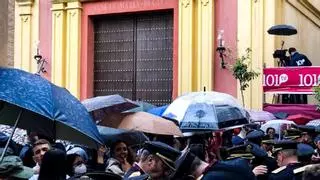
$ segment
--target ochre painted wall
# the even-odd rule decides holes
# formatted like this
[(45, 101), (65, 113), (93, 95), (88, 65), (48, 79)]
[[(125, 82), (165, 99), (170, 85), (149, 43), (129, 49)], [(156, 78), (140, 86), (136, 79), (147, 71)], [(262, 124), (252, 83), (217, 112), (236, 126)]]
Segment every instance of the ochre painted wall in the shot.
[(109, 1), (86, 2), (82, 4), (82, 15), (81, 22), (82, 20), (81, 31), (81, 86), (80, 98), (85, 99), (93, 96), (93, 54), (94, 50), (93, 43), (94, 38), (93, 35), (93, 26), (91, 17), (93, 16), (107, 14), (117, 14), (133, 12), (155, 11), (172, 9), (174, 16), (174, 35), (173, 68), (173, 78), (173, 97), (177, 96), (177, 71), (178, 31), (178, 0), (113, 0), (107, 0)]
[[(225, 47), (230, 49), (233, 53), (228, 55), (235, 57), (237, 56), (237, 4), (238, 0), (215, 0), (215, 36), (214, 40), (216, 49), (217, 45), (217, 37), (220, 30), (224, 31), (223, 35), (223, 39), (225, 42)], [(231, 72), (227, 69), (221, 68), (221, 61), (218, 53), (216, 51), (215, 55), (215, 59), (213, 69), (214, 67), (214, 85), (213, 87), (214, 91), (218, 91), (230, 94), (237, 97), (237, 81), (233, 77)], [(229, 65), (234, 63), (234, 59), (226, 57), (225, 60)]]

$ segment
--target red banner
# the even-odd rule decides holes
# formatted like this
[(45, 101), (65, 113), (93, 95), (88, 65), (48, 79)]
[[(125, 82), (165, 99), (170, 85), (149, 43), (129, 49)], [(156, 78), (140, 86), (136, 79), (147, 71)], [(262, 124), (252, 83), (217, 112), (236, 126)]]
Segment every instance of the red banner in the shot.
[(296, 94), (313, 94), (313, 87), (319, 85), (320, 75), (320, 67), (281, 67), (279, 68), (264, 68), (263, 81), (263, 88), (264, 92), (271, 92), (289, 94), (291, 93)]

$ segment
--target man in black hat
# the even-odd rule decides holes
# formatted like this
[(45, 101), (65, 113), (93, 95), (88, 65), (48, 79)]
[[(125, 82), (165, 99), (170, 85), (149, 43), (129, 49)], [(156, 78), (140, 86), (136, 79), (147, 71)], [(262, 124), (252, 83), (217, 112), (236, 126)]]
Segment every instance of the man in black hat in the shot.
[(265, 135), (265, 134), (262, 130), (258, 129), (259, 130), (253, 130), (248, 133), (246, 137), (249, 142), (257, 145), (260, 146), (263, 138)]
[(156, 141), (149, 141), (144, 144), (144, 148), (141, 150), (140, 155), (139, 162), (134, 164), (128, 171), (124, 176), (124, 179), (167, 179), (171, 173), (175, 170), (174, 165), (175, 160), (178, 158), (181, 152), (177, 150), (166, 144)]
[[(248, 162), (244, 159), (238, 158), (226, 161), (219, 161), (209, 164), (203, 161), (196, 156), (188, 149), (179, 157), (175, 164), (176, 171), (171, 177), (172, 180), (192, 180), (196, 179), (207, 180), (233, 180), (237, 177), (237, 180), (255, 180), (254, 176)], [(249, 157), (250, 159), (250, 155), (243, 155)]]
[(283, 140), (281, 141), (275, 141), (274, 144), (274, 152), (276, 155), (276, 157), (279, 168), (273, 171), (272, 172), (269, 177), (270, 180), (301, 180), (302, 178), (300, 174), (293, 172), (297, 169), (303, 166), (302, 164), (298, 162), (297, 149), (297, 142), (296, 142), (289, 140)]

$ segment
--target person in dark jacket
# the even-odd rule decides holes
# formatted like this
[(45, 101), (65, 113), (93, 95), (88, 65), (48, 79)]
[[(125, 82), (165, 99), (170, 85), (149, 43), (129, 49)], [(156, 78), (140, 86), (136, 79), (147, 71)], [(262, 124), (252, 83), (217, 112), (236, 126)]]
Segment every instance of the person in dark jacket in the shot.
[(187, 149), (175, 162), (175, 167), (176, 171), (172, 174), (171, 179), (174, 180), (196, 180), (194, 179), (209, 180), (213, 179), (216, 180), (235, 180), (233, 179), (242, 180), (255, 180), (255, 177), (251, 169), (247, 160), (240, 158), (233, 159), (228, 161), (217, 161), (210, 164), (205, 162), (201, 160)]
[(301, 54), (298, 52), (297, 51), (294, 47), (290, 47), (292, 48), (289, 48), (290, 59), (289, 66), (312, 66), (312, 64), (310, 60), (309, 61), (308, 57), (303, 54)]
[[(312, 64), (308, 57), (303, 54), (300, 54), (294, 47), (290, 47), (292, 48), (289, 48), (290, 60), (288, 66), (312, 66)], [(307, 104), (307, 95), (292, 94), (289, 99), (289, 103), (303, 104)]]

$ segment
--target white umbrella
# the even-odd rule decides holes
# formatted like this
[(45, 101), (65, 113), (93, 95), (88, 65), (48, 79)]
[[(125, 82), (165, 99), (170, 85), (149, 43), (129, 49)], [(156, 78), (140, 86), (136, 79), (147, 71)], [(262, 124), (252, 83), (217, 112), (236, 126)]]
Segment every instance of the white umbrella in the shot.
[(162, 115), (163, 117), (177, 121), (182, 132), (214, 131), (242, 125), (249, 123), (247, 116), (247, 113), (238, 102), (235, 98), (228, 94), (217, 92), (212, 91), (210, 92), (194, 92), (188, 93), (177, 98), (170, 104)]
[(268, 128), (274, 128), (277, 134), (279, 134), (279, 138), (281, 134), (281, 130), (285, 130), (281, 128), (284, 127), (286, 127), (287, 125), (287, 127), (292, 125), (296, 125), (295, 124), (293, 121), (285, 120), (271, 120), (267, 122), (261, 126), (261, 131), (262, 129), (265, 133), (266, 132)]

